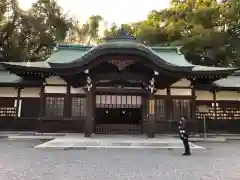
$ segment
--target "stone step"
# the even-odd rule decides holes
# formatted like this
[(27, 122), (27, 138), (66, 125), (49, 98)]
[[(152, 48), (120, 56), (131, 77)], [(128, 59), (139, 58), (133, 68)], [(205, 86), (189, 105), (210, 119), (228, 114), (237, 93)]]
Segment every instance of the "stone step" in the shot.
[[(54, 148), (59, 149), (78, 148), (124, 148), (151, 149), (176, 149), (183, 148), (183, 145), (181, 141), (177, 142), (175, 141), (171, 142), (171, 140), (168, 142), (164, 141), (156, 142), (140, 142), (118, 141), (100, 141), (102, 140), (96, 141), (81, 141), (71, 140), (69, 142), (69, 139), (65, 141), (63, 139), (60, 141), (56, 139), (39, 145), (35, 146), (35, 148)], [(190, 143), (190, 147), (193, 149), (204, 149), (203, 147)]]

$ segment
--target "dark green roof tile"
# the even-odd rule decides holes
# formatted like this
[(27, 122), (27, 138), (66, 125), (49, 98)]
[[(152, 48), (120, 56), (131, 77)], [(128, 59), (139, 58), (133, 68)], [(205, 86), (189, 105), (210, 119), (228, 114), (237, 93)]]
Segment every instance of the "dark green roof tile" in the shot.
[(18, 83), (22, 81), (23, 79), (20, 77), (14, 74), (12, 74), (7, 71), (2, 71), (1, 69), (0, 74), (0, 82), (1, 84), (4, 83), (8, 84), (9, 82), (9, 84), (14, 83)]
[(227, 88), (236, 88), (240, 89), (240, 76), (228, 76), (228, 77), (220, 79), (214, 82), (213, 84), (218, 87)]
[(193, 71), (197, 72), (202, 71), (206, 72), (207, 71), (229, 70), (229, 68), (216, 67), (202, 66), (198, 65), (194, 65), (187, 61), (184, 55), (180, 53), (179, 54), (180, 47), (148, 47), (142, 44), (136, 42), (130, 41), (115, 41), (106, 43), (96, 46), (72, 45), (59, 45), (59, 51), (52, 54), (46, 62), (53, 63), (69, 63), (81, 58), (84, 55), (90, 50), (93, 48), (100, 48), (98, 49), (105, 48), (117, 47), (122, 48), (131, 48), (136, 47), (143, 50), (147, 49), (151, 52), (158, 56), (162, 59), (167, 63), (177, 66), (187, 67), (194, 66)]
[(50, 65), (45, 61), (42, 61), (38, 62), (4, 62), (4, 64), (13, 65), (13, 66), (26, 67), (41, 68), (50, 68)]
[(41, 80), (27, 80), (20, 77), (14, 74), (7, 72), (9, 71), (1, 70), (0, 73), (0, 85), (5, 86), (21, 85), (26, 86), (39, 86), (43, 83), (42, 82)]
[(67, 50), (69, 49), (62, 49), (57, 52), (53, 53), (46, 61), (48, 63), (68, 63), (72, 62), (77, 59), (81, 57), (85, 54), (87, 50), (85, 49), (78, 49), (80, 50), (74, 49), (76, 50), (71, 49)]
[(219, 71), (226, 70), (236, 70), (236, 68), (232, 68), (218, 67), (204, 66), (199, 65), (195, 65), (193, 69), (192, 70), (197, 72), (198, 71), (218, 71), (221, 70)]
[(110, 42), (96, 46), (92, 46), (74, 45), (59, 45), (59, 51), (58, 51), (54, 53), (48, 58), (46, 62), (53, 63), (68, 63), (80, 58), (93, 48), (111, 48), (112, 46), (122, 48), (131, 48), (136, 47), (143, 50), (147, 49), (160, 57), (168, 63), (178, 66), (193, 66), (192, 64), (188, 62), (182, 54), (178, 54), (177, 49), (177, 47), (148, 47), (142, 44), (134, 42), (124, 41), (113, 41), (115, 42)]
[(240, 70), (238, 70), (236, 71), (231, 75), (234, 76), (240, 76)]
[(71, 63), (77, 61), (81, 61), (81, 57), (85, 56), (87, 53), (91, 53), (92, 50), (96, 50), (104, 48), (107, 49), (112, 47), (117, 48), (136, 48), (142, 50), (160, 57), (159, 59), (162, 59), (164, 63), (172, 66), (189, 67), (193, 67), (192, 71), (198, 73), (204, 73), (208, 71), (221, 71), (236, 70), (229, 68), (213, 67), (194, 65), (187, 61), (183, 54), (179, 53), (180, 47), (148, 47), (142, 44), (132, 41), (112, 41), (114, 42), (109, 42), (101, 44), (96, 46), (74, 45), (58, 45), (58, 51), (52, 54), (46, 61), (42, 62), (26, 62), (12, 63), (6, 62), (5, 65), (21, 66), (25, 67), (38, 68), (46, 69), (52, 67), (48, 64), (64, 64)]
[(179, 53), (178, 52), (177, 47), (149, 47), (158, 54), (158, 56), (159, 56), (164, 60), (172, 64), (175, 64), (177, 66), (193, 66), (192, 64), (188, 62), (183, 54)]

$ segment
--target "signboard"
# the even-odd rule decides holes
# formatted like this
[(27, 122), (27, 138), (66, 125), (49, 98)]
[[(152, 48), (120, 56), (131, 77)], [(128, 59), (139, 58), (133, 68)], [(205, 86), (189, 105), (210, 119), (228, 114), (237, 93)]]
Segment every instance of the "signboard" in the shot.
[(154, 114), (155, 112), (155, 101), (153, 100), (149, 100), (149, 114)]
[(210, 108), (212, 107), (205, 105), (200, 105), (202, 106), (198, 106), (198, 108), (199, 112), (204, 113), (208, 113)]

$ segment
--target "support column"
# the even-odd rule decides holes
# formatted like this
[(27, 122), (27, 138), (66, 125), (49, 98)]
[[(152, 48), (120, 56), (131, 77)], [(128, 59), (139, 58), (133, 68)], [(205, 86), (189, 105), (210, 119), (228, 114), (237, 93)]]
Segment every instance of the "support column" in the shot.
[(18, 119), (20, 114), (19, 110), (20, 111), (21, 111), (19, 107), (20, 105), (20, 100), (21, 88), (19, 87), (17, 87), (17, 93), (16, 106), (16, 114), (15, 118)]
[(191, 96), (192, 94), (191, 101), (191, 119), (194, 123), (195, 124), (194, 128), (196, 133), (198, 132), (198, 124), (196, 120), (197, 120), (196, 114), (197, 110), (196, 95), (195, 87), (192, 85), (191, 88)]
[(155, 136), (155, 98), (153, 94), (151, 94), (149, 95), (148, 104), (148, 121), (147, 134), (148, 138), (154, 138)]
[(171, 95), (171, 90), (169, 86), (166, 90), (167, 91), (166, 94), (167, 92), (166, 98), (166, 100), (165, 104), (166, 102), (165, 112), (166, 116), (165, 117), (168, 122), (169, 133), (170, 132), (172, 132), (172, 104), (171, 100), (172, 102)]
[(40, 119), (44, 116), (45, 112), (45, 96), (44, 92), (45, 86), (44, 84), (41, 85), (40, 96), (40, 108), (39, 117)]
[(142, 116), (142, 120), (141, 124), (142, 126), (141, 130), (142, 132), (146, 132), (146, 124), (147, 120), (148, 108), (147, 110), (148, 104), (147, 105), (148, 101), (147, 103), (147, 98), (144, 94), (144, 96), (142, 96), (142, 113), (141, 111)]
[(93, 133), (95, 133), (96, 129), (96, 120), (95, 122), (96, 118), (96, 81), (94, 77), (93, 79), (92, 82), (93, 80), (92, 87), (93, 85), (92, 90), (92, 105), (93, 113), (92, 111), (93, 115), (92, 114), (93, 117)]
[(64, 116), (68, 118), (70, 118), (72, 113), (71, 112), (72, 108), (71, 110), (71, 95), (70, 97), (71, 93), (70, 90), (71, 92), (71, 86), (68, 84), (66, 88), (67, 88), (67, 92), (64, 102), (65, 102), (64, 105), (65, 106), (64, 109)]
[(94, 119), (95, 121), (94, 114), (94, 104), (96, 103), (92, 102), (96, 99), (94, 98), (95, 94), (96, 84), (88, 75), (87, 80), (87, 85), (86, 104), (86, 108), (87, 112), (85, 121), (84, 132), (84, 136), (87, 137), (91, 137), (94, 132), (94, 128), (95, 124)]
[(45, 96), (44, 92), (45, 88), (45, 84), (44, 83), (41, 85), (40, 96), (40, 108), (38, 120), (38, 125), (37, 129), (39, 132), (43, 132), (44, 131), (43, 122), (43, 118), (45, 114)]
[(214, 108), (214, 117), (216, 121), (217, 119), (217, 103), (216, 94), (216, 90), (214, 90), (212, 91), (213, 95), (213, 99), (214, 103), (213, 102)]
[(155, 136), (155, 101), (154, 92), (155, 84), (155, 80), (153, 77), (149, 82), (149, 88), (148, 86), (150, 93), (149, 91), (148, 104), (148, 119), (147, 134), (148, 138), (154, 138)]
[(192, 103), (191, 107), (192, 109), (191, 114), (192, 118), (191, 116), (192, 120), (194, 120), (195, 122), (196, 118), (196, 111), (197, 107), (196, 100), (196, 93), (195, 88), (193, 85), (191, 88), (191, 95), (192, 95), (191, 99), (192, 97), (191, 101), (192, 99), (191, 103)]

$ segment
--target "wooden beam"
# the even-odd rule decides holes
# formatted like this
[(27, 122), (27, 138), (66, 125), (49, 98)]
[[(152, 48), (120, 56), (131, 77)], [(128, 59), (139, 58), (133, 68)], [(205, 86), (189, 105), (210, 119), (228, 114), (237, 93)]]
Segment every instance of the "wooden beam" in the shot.
[(118, 73), (109, 73), (107, 74), (99, 74), (95, 76), (96, 80), (141, 80), (147, 82), (149, 78), (147, 77), (149, 76), (143, 75), (142, 75), (131, 73), (126, 73), (122, 74)]
[[(127, 89), (111, 88), (96, 88), (96, 93), (99, 94), (136, 94), (134, 95), (141, 94), (147, 94), (148, 92), (146, 90), (142, 89)], [(84, 90), (86, 89), (84, 88), (83, 88)]]

